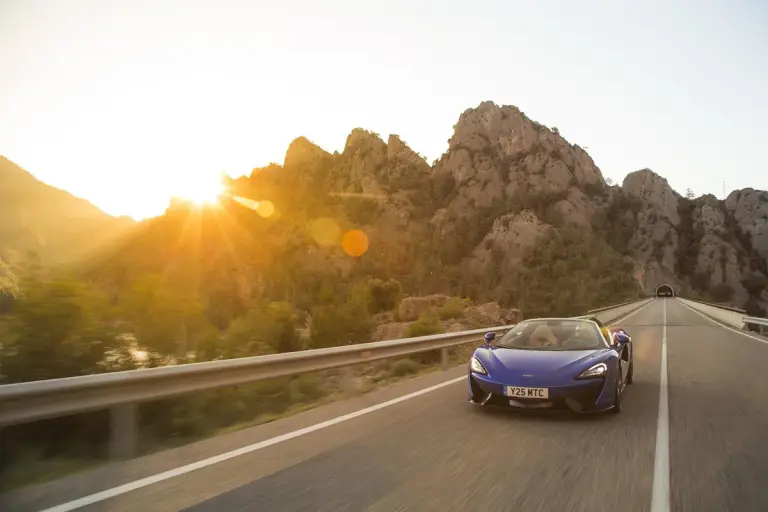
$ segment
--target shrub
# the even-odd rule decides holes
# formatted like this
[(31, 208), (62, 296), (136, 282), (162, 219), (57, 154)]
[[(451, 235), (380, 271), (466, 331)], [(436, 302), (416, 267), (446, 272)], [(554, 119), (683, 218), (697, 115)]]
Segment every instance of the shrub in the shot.
[(320, 306), (312, 309), (311, 348), (320, 348), (360, 343), (369, 341), (372, 328), (370, 317), (365, 309), (356, 304), (343, 304), (338, 306), (334, 305)]
[(384, 311), (391, 311), (397, 308), (402, 298), (402, 286), (397, 280), (391, 279), (384, 281), (377, 279), (373, 279), (369, 282), (370, 296), (369, 310), (372, 315)]
[(453, 297), (438, 309), (438, 315), (440, 319), (445, 320), (464, 317), (464, 311), (468, 302), (457, 297)]
[(439, 316), (434, 310), (430, 310), (421, 314), (417, 321), (416, 321), (410, 325), (407, 331), (406, 337), (412, 337), (425, 336), (444, 332)]
[(421, 367), (418, 362), (411, 359), (401, 359), (392, 363), (391, 370), (391, 375), (399, 377), (418, 372)]
[(318, 375), (312, 374), (306, 374), (293, 377), (289, 385), (290, 403), (304, 403), (319, 399), (328, 394), (328, 390), (325, 388), (323, 380)]

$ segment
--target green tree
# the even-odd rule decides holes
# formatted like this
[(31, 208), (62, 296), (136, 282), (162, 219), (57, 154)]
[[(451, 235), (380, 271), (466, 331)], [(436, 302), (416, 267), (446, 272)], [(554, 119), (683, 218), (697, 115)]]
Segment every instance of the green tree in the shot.
[[(273, 353), (297, 351), (302, 349), (301, 342), (297, 332), (298, 316), (291, 306), (283, 301), (263, 304), (257, 304), (245, 315), (233, 321), (223, 336), (217, 338), (218, 350), (211, 351), (219, 357), (228, 358), (251, 356)], [(212, 340), (208, 336), (207, 341)]]
[(373, 326), (366, 307), (360, 303), (349, 302), (339, 305), (329, 305), (314, 307), (311, 312), (311, 348), (320, 348), (352, 344), (369, 341)]
[(181, 358), (185, 356), (197, 334), (204, 330), (207, 324), (204, 317), (202, 304), (196, 297), (176, 291), (159, 275), (144, 275), (134, 280), (133, 285), (120, 299), (121, 314), (134, 326), (136, 337), (140, 346), (162, 357), (175, 355)]
[(520, 289), (524, 290), (520, 298), (520, 309), (525, 312), (526, 317), (581, 314), (591, 308), (618, 303), (638, 296), (639, 288), (632, 275), (633, 266), (602, 239), (591, 232), (569, 224), (559, 230), (550, 229), (538, 242), (532, 251), (526, 256), (520, 277)]
[(369, 285), (371, 299), (369, 311), (373, 314), (383, 311), (391, 311), (397, 309), (402, 297), (403, 293), (401, 284), (397, 280), (391, 279), (384, 281), (377, 279), (371, 279)]
[(33, 281), (27, 282), (22, 294), (16, 300), (8, 324), (8, 339), (3, 346), (3, 372), (11, 382), (57, 378), (101, 372), (105, 370), (105, 359), (111, 354), (124, 349), (118, 339), (114, 325), (105, 318), (107, 303), (105, 297), (84, 285), (74, 281), (60, 280), (47, 282)]

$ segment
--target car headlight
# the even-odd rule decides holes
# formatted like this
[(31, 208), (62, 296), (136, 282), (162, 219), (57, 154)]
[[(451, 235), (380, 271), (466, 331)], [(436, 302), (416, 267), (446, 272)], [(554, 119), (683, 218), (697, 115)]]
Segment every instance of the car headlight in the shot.
[(584, 378), (595, 378), (604, 376), (607, 372), (607, 365), (604, 363), (598, 363), (581, 373), (577, 378), (581, 379)]
[(482, 364), (476, 357), (472, 357), (470, 363), (470, 367), (472, 372), (479, 373), (484, 375), (488, 375), (487, 371)]

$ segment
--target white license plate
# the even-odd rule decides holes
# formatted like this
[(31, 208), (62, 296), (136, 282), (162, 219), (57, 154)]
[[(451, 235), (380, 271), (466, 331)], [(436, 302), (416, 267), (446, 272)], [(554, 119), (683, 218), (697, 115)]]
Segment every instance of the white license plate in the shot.
[(531, 388), (525, 387), (505, 386), (505, 392), (508, 397), (520, 398), (549, 399), (549, 390), (546, 388)]

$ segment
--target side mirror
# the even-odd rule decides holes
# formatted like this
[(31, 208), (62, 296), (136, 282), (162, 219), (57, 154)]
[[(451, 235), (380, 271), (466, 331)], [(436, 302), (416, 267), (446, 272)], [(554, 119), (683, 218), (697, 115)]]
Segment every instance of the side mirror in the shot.
[(617, 348), (631, 341), (631, 337), (628, 335), (623, 333), (621, 334), (616, 334), (611, 336), (611, 346)]
[(489, 332), (485, 334), (484, 339), (487, 345), (491, 345), (490, 344), (495, 338), (495, 332)]

